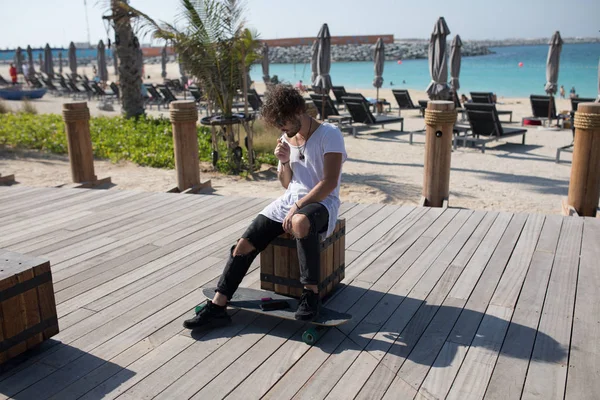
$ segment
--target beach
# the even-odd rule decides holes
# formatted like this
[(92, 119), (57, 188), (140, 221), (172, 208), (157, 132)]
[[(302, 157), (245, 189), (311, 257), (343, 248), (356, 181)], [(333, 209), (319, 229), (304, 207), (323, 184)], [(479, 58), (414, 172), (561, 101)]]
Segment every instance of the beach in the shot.
[[(533, 127), (528, 130), (525, 145), (521, 144), (521, 136), (490, 144), (484, 153), (477, 149), (460, 147), (452, 153), (449, 206), (454, 207), (501, 211), (552, 214), (560, 214), (562, 198), (567, 195), (571, 166), (571, 153), (562, 153), (560, 165), (554, 162), (557, 148), (570, 144), (572, 140), (571, 129), (556, 130)], [(403, 111), (404, 132), (399, 132), (400, 124), (390, 124), (383, 130), (379, 127), (372, 129), (360, 128), (356, 138), (346, 132), (344, 136), (348, 158), (343, 167), (341, 200), (345, 202), (416, 205), (420, 199), (423, 182), (424, 135), (414, 135), (415, 143), (410, 146), (408, 132), (424, 129), (425, 124), (418, 111)], [(71, 181), (67, 157), (10, 149), (0, 149), (0, 175), (15, 174), (18, 184), (29, 186), (54, 186)], [(103, 160), (95, 160), (96, 175), (100, 178), (110, 176), (114, 185), (111, 190), (167, 191), (176, 185), (176, 171), (136, 166), (130, 163), (113, 164)], [(277, 180), (274, 167), (263, 165), (260, 171), (248, 178), (223, 175), (212, 171), (211, 165), (201, 165), (201, 181), (211, 180), (214, 194), (275, 198), (284, 192)], [(513, 123), (507, 126), (518, 127), (522, 118), (532, 115), (529, 98), (510, 98), (498, 92), (498, 110), (513, 110)], [(62, 103), (73, 100), (48, 94), (42, 100), (32, 101), (39, 113), (61, 113)], [(160, 64), (145, 65), (145, 75), (150, 77), (147, 82), (160, 82)], [(112, 112), (98, 110), (96, 100), (89, 103), (91, 115), (120, 116), (118, 104)], [(409, 90), (413, 103), (427, 98), (424, 90)], [(167, 78), (179, 78), (178, 65), (172, 63), (167, 66)], [(571, 109), (569, 99), (556, 99), (557, 112)], [(383, 88), (378, 96), (397, 106), (390, 89)], [(376, 89), (361, 89), (346, 87), (347, 91), (359, 91), (367, 97), (376, 97)], [(152, 108), (147, 114), (168, 117), (168, 110)], [(19, 102), (3, 102), (15, 110), (20, 107)], [(258, 81), (255, 86), (259, 93), (264, 93), (264, 85)], [(91, 78), (91, 67), (78, 69)], [(7, 68), (0, 67), (0, 75), (8, 76)], [(500, 116), (500, 120), (507, 120), (508, 116)], [(398, 115), (395, 109), (391, 115)]]

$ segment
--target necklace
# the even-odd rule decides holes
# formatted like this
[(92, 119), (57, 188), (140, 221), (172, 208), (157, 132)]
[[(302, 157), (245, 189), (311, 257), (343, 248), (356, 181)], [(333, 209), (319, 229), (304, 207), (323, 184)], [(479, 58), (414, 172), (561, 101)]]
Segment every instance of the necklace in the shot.
[(301, 147), (302, 149), (301, 151), (300, 147), (298, 149), (300, 153), (300, 155), (299, 159), (302, 161), (304, 161), (305, 157), (303, 151), (305, 148), (307, 141), (310, 136), (311, 131), (312, 127), (312, 118), (310, 118), (310, 125), (309, 127), (307, 139), (306, 139), (304, 144)]

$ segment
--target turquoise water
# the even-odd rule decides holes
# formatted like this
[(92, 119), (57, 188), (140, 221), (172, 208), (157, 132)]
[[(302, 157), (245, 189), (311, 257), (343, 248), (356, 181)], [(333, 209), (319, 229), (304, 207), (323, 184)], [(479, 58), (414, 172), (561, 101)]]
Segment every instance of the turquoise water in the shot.
[[(497, 53), (485, 56), (463, 58), (460, 76), (461, 93), (472, 91), (494, 91), (498, 96), (515, 97), (525, 97), (531, 94), (544, 94), (546, 60), (549, 46), (513, 46), (507, 47), (491, 48)], [(563, 44), (559, 74), (559, 85), (564, 85), (567, 94), (573, 85), (580, 97), (596, 97), (598, 89), (598, 62), (600, 55), (600, 43), (591, 44)], [(393, 87), (425, 90), (430, 81), (427, 60), (404, 60), (400, 65), (395, 61), (386, 62), (384, 70), (384, 88), (391, 88), (390, 82), (394, 83)], [(331, 75), (333, 84), (353, 88), (372, 88), (373, 62), (332, 63)], [(310, 80), (310, 64), (271, 64), (269, 73), (286, 81), (294, 83), (301, 79), (306, 85)], [(260, 65), (255, 65), (250, 73), (253, 80), (262, 81), (262, 71)], [(518, 67), (519, 62), (523, 62), (523, 67)]]
[[(97, 59), (97, 49), (76, 49), (77, 59)], [(0, 61), (13, 61), (15, 57), (15, 51), (0, 51)], [(58, 58), (58, 54), (62, 53), (63, 60), (68, 60), (68, 49), (62, 50), (57, 50), (53, 49), (52, 52), (55, 63)], [(32, 49), (32, 54), (35, 64), (38, 60), (38, 54), (40, 53), (44, 56), (44, 49)], [(106, 57), (112, 57), (112, 53), (111, 49), (105, 49)], [(23, 53), (22, 53), (27, 61), (27, 57), (26, 48), (23, 48)]]

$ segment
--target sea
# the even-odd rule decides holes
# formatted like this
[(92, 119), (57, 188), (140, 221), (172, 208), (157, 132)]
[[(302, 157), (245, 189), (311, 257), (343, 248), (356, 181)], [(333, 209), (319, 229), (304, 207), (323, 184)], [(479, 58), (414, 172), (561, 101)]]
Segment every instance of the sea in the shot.
[[(467, 93), (471, 91), (483, 91), (494, 92), (500, 97), (526, 97), (532, 94), (543, 94), (546, 80), (545, 74), (548, 45), (537, 46), (514, 46), (489, 48), (495, 53), (485, 56), (463, 57), (460, 75), (460, 93)], [(564, 85), (567, 95), (573, 86), (580, 97), (596, 97), (598, 93), (598, 66), (600, 55), (600, 43), (589, 43), (585, 44), (564, 44), (561, 54), (558, 85)], [(430, 81), (428, 60), (402, 60), (386, 61), (384, 69), (384, 88), (402, 88), (425, 90)], [(331, 68), (332, 84), (351, 88), (365, 89), (372, 88), (374, 67), (372, 62), (333, 62)], [(310, 64), (271, 64), (269, 72), (285, 82), (296, 83), (300, 80), (309, 85), (311, 76)], [(77, 49), (78, 58), (96, 58), (96, 49)], [(262, 82), (262, 70), (259, 63), (251, 68), (251, 79)], [(14, 52), (2, 51), (0, 55), (0, 61), (11, 61), (14, 57)], [(58, 53), (62, 51), (63, 59), (67, 61), (67, 50), (53, 50), (53, 59), (58, 60)], [(38, 58), (37, 53), (44, 50), (33, 50), (35, 63)], [(111, 57), (111, 50), (107, 48), (107, 58)]]
[[(484, 91), (496, 93), (498, 97), (527, 97), (532, 94), (544, 94), (544, 86), (546, 82), (546, 63), (548, 51), (548, 45), (539, 46), (515, 46), (490, 48), (495, 54), (462, 58), (459, 93), (467, 94), (471, 91)], [(561, 54), (558, 84), (564, 85), (567, 96), (573, 86), (580, 97), (595, 98), (598, 94), (598, 82), (600, 51), (600, 42), (586, 44), (564, 44)], [(384, 88), (401, 88), (425, 90), (430, 81), (428, 60), (414, 60), (386, 61), (384, 68)], [(373, 88), (374, 67), (373, 62), (333, 62), (330, 73), (334, 85), (360, 89)], [(296, 83), (300, 80), (309, 85), (311, 73), (310, 64), (270, 64), (270, 76), (277, 75), (279, 79), (291, 83)], [(260, 65), (254, 65), (251, 71), (251, 79), (262, 82), (262, 70)]]

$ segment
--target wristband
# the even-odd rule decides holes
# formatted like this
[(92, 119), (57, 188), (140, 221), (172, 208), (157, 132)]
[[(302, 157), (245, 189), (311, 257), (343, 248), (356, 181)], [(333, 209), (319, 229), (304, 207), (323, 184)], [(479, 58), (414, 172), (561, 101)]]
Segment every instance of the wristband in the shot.
[(289, 164), (289, 161), (281, 164), (283, 165), (281, 166), (285, 167), (285, 165)]

